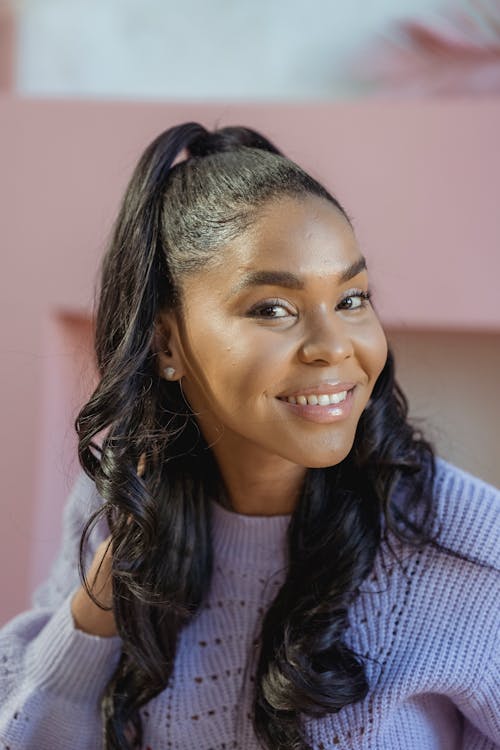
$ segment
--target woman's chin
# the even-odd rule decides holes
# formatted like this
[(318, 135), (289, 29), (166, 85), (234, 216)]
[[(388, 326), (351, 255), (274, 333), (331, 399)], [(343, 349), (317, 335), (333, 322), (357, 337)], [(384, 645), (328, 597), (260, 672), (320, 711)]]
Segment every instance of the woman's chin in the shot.
[(340, 464), (348, 455), (352, 449), (353, 441), (348, 444), (343, 446), (329, 447), (307, 452), (301, 451), (300, 455), (288, 456), (282, 456), (307, 469), (320, 468), (325, 468)]

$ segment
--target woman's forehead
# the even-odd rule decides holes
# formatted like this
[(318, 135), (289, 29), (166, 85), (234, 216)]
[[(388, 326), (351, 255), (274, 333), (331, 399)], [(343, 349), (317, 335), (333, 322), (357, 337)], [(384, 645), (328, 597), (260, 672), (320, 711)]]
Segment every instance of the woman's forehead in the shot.
[(340, 272), (362, 258), (352, 227), (339, 209), (324, 199), (313, 196), (303, 199), (286, 198), (267, 205), (259, 214), (250, 228), (221, 250), (221, 263), (217, 265), (216, 273), (222, 278), (232, 279), (234, 283), (251, 274), (268, 273), (277, 271), (306, 276), (311, 274)]
[(302, 198), (285, 198), (271, 202), (259, 211), (249, 228), (237, 237), (218, 249), (201, 269), (187, 275), (180, 283), (184, 311), (193, 303), (197, 305), (202, 297), (206, 304), (210, 297), (219, 304), (229, 304), (253, 289), (267, 285), (292, 289), (315, 289), (317, 284), (337, 285), (343, 283), (343, 277), (361, 273), (366, 264), (349, 221), (335, 205), (325, 199), (314, 196)]

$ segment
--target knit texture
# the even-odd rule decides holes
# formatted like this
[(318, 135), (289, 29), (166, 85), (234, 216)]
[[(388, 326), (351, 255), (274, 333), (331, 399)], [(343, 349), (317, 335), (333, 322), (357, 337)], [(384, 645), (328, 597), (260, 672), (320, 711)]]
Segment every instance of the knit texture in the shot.
[[(346, 748), (354, 750), (490, 750), (500, 747), (500, 614), (500, 491), (438, 457), (434, 494), (441, 523), (439, 542), (471, 558), (465, 562), (427, 546), (422, 552), (389, 538), (403, 563), (399, 566), (383, 541), (372, 571), (349, 610), (349, 625), (344, 641), (364, 658), (370, 689), (366, 698), (322, 719), (303, 719), (312, 749)], [(262, 617), (285, 579), (287, 561), (286, 532), (291, 516), (258, 517), (236, 514), (213, 502), (214, 577), (204, 605), (180, 636), (173, 677), (168, 687), (140, 710), (145, 733), (143, 750), (214, 750), (234, 748), (259, 749), (250, 718), (251, 702)], [(121, 637), (99, 638), (76, 630), (69, 605), (80, 584), (77, 563), (80, 536), (86, 519), (103, 502), (90, 479), (81, 471), (64, 508), (62, 544), (47, 581), (34, 592), (31, 609), (18, 615), (0, 629), (0, 750), (98, 750), (102, 747), (99, 697), (115, 669), (121, 653)], [(93, 532), (86, 560), (89, 565), (98, 544), (110, 533), (104, 518)]]

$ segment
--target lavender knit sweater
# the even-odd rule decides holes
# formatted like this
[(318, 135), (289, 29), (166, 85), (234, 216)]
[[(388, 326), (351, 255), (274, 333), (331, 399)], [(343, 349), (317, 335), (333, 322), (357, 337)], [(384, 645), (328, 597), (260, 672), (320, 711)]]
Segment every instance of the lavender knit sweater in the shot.
[[(492, 486), (438, 458), (435, 496), (442, 525), (440, 541), (474, 560), (466, 563), (429, 547), (419, 553), (390, 539), (405, 562), (396, 565), (384, 542), (371, 572), (350, 610), (346, 642), (366, 659), (366, 674), (371, 687), (365, 699), (324, 718), (303, 720), (313, 749), (342, 748), (358, 750), (491, 750), (500, 746), (500, 662), (499, 655), (500, 549), (500, 492)], [(214, 578), (204, 606), (180, 636), (173, 680), (165, 690), (141, 709), (145, 734), (143, 750), (199, 750), (239, 748), (250, 750), (258, 748), (249, 717), (260, 622), (285, 576), (286, 560), (285, 535), (290, 516), (258, 517), (235, 514), (213, 502)], [(32, 610), (20, 614), (0, 629), (0, 750), (97, 750), (101, 749), (100, 695), (118, 663), (121, 637), (100, 638), (75, 630), (70, 609), (71, 598), (79, 585), (77, 566), (78, 543), (85, 519), (102, 502), (92, 482), (81, 472), (65, 507), (62, 545), (48, 580), (34, 592)], [(93, 534), (88, 564), (98, 543), (109, 533), (104, 518)]]

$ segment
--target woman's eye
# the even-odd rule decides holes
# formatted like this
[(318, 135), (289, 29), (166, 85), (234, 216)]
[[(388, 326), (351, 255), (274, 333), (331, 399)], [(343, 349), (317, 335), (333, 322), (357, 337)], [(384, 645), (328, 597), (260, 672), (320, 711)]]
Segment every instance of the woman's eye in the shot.
[(283, 304), (278, 301), (271, 301), (265, 304), (257, 306), (251, 309), (249, 313), (252, 317), (261, 317), (274, 319), (284, 317), (286, 317), (289, 313), (288, 309)]
[(340, 303), (341, 309), (351, 310), (355, 309), (359, 309), (365, 307), (369, 301), (371, 297), (371, 293), (359, 290), (350, 292), (344, 297)]

